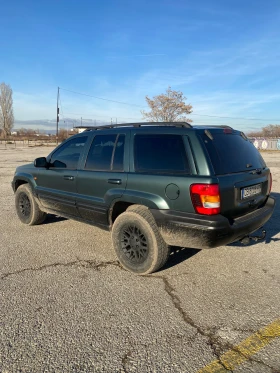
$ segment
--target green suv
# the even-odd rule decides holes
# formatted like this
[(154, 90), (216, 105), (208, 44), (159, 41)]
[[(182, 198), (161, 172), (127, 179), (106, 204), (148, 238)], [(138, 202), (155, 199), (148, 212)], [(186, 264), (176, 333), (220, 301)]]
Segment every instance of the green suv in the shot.
[(260, 154), (243, 133), (226, 126), (192, 126), (187, 123), (149, 123), (145, 122), (89, 128), (85, 131), (70, 138), (62, 143), (47, 156), (35, 159), (34, 163), (17, 167), (12, 184), (18, 217), (24, 224), (33, 225), (42, 223), (49, 213), (80, 220), (112, 232), (112, 240), (117, 257), (124, 268), (142, 275), (156, 271), (164, 265), (168, 258), (171, 245), (203, 249), (216, 247), (236, 241), (252, 239), (250, 235), (264, 225), (273, 213), (275, 202), (270, 196), (272, 181), (271, 174)]

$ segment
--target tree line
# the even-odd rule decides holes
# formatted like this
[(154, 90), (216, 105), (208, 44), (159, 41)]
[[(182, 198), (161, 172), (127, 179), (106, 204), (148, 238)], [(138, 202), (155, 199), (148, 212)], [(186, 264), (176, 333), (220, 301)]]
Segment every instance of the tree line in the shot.
[(275, 124), (271, 124), (262, 128), (258, 131), (252, 131), (248, 133), (247, 134), (248, 137), (261, 137), (276, 138), (280, 138), (280, 125)]

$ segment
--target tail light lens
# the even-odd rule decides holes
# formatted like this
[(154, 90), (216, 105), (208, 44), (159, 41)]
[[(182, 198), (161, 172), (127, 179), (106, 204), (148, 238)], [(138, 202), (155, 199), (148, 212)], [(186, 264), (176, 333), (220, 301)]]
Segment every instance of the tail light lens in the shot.
[(218, 184), (192, 184), (190, 187), (190, 192), (193, 205), (196, 212), (200, 214), (207, 215), (214, 215), (220, 213), (220, 193)]
[(270, 194), (272, 187), (272, 175), (270, 172), (268, 182), (268, 194)]

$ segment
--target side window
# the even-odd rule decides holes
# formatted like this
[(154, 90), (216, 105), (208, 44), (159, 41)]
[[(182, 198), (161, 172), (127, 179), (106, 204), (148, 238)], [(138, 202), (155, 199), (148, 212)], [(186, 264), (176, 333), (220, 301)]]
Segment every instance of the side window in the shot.
[(188, 162), (185, 148), (182, 136), (178, 135), (136, 135), (134, 142), (134, 163), (136, 172), (151, 172), (161, 174), (189, 174), (190, 170)]
[(85, 169), (97, 171), (123, 171), (123, 163), (124, 151), (125, 135), (96, 135), (90, 148), (86, 162)]
[(96, 135), (90, 148), (85, 167), (85, 169), (98, 170), (102, 171), (111, 170), (111, 164), (114, 147), (117, 135)]
[(82, 137), (77, 137), (70, 140), (66, 142), (55, 152), (53, 154), (50, 161), (51, 167), (58, 168), (76, 169), (78, 165), (79, 160), (85, 144), (87, 140), (87, 136), (80, 136)]

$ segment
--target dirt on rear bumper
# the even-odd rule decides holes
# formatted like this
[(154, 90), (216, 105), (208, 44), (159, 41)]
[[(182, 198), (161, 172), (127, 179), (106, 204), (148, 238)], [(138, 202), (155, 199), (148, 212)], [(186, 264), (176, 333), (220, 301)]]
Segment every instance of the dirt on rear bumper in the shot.
[(243, 216), (230, 221), (225, 217), (221, 215), (207, 216), (186, 213), (169, 210), (151, 210), (161, 233), (165, 241), (168, 245), (201, 249), (208, 248), (213, 248), (231, 243), (237, 241), (254, 232), (264, 225), (272, 216), (275, 205), (275, 200), (269, 196), (265, 205), (254, 211)]

